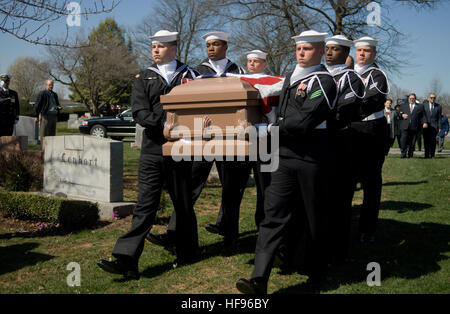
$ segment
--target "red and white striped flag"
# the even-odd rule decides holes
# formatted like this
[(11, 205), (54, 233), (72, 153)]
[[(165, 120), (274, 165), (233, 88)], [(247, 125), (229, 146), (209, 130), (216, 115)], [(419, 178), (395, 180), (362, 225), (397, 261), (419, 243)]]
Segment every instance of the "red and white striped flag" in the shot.
[(246, 81), (259, 91), (261, 97), (262, 103), (262, 109), (263, 113), (267, 115), (272, 111), (272, 107), (278, 106), (279, 99), (285, 78), (281, 76), (273, 76), (262, 74), (242, 74), (227, 73), (226, 76), (231, 76), (238, 77), (242, 80)]

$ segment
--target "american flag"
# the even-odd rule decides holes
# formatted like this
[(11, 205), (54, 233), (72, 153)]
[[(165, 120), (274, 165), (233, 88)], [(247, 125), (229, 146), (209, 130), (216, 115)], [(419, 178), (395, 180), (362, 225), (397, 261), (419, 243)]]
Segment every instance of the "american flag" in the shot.
[(196, 78), (228, 77), (238, 77), (242, 80), (247, 82), (259, 91), (261, 98), (261, 107), (262, 111), (269, 119), (272, 123), (276, 115), (276, 107), (278, 106), (279, 100), (285, 77), (279, 76), (272, 76), (264, 74), (243, 74), (225, 73), (223, 74), (214, 74), (202, 75)]

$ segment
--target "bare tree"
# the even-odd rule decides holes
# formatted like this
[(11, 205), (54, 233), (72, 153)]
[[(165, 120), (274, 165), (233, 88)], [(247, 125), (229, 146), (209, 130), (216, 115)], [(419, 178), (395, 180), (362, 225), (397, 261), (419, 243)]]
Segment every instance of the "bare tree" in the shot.
[(47, 1), (37, 0), (0, 0), (0, 30), (22, 40), (35, 44), (65, 46), (69, 45), (78, 46), (79, 42), (73, 42), (69, 43), (68, 39), (69, 31), (69, 27), (66, 23), (66, 35), (64, 39), (59, 41), (52, 41), (46, 38), (50, 31), (52, 23), (74, 14), (81, 18), (89, 15), (110, 12), (119, 4), (121, 0), (95, 0), (83, 2), (83, 0), (78, 0), (80, 11), (70, 11), (70, 0), (51, 0)]
[(431, 93), (435, 93), (436, 95), (437, 96), (441, 94), (442, 90), (442, 83), (438, 76), (436, 74), (432, 79), (429, 86), (429, 92)]
[[(278, 19), (280, 23), (284, 22), (291, 35), (297, 35), (301, 30), (314, 28), (321, 31), (325, 31), (331, 34), (343, 34), (352, 39), (367, 35), (382, 39), (378, 47), (378, 56), (376, 61), (382, 66), (389, 69), (391, 73), (396, 73), (407, 65), (402, 43), (404, 39), (403, 34), (398, 30), (390, 19), (389, 14), (390, 3), (386, 1), (359, 0), (232, 0), (218, 0), (215, 13), (220, 14), (233, 21), (249, 21), (261, 18), (274, 17)], [(368, 25), (368, 13), (366, 9), (370, 3), (377, 3), (381, 5), (383, 11), (381, 23)], [(439, 0), (405, 0), (398, 3), (417, 8), (432, 8), (440, 2)], [(267, 29), (267, 33), (271, 33), (272, 29)]]
[(46, 77), (46, 73), (42, 69), (42, 65), (39, 61), (34, 58), (30, 57), (19, 57), (9, 66), (7, 72), (13, 76), (13, 80), (11, 82), (11, 88), (17, 91), (20, 97), (25, 99), (29, 101), (34, 98), (41, 88)]
[(409, 92), (409, 91), (406, 90), (393, 83), (391, 83), (390, 86), (390, 90), (389, 97), (393, 100), (393, 104), (398, 104), (396, 103), (400, 100), (404, 100), (406, 101), (407, 96)]
[(444, 93), (441, 95), (437, 95), (436, 102), (442, 105), (443, 109), (443, 114), (450, 114), (450, 94), (448, 93)]
[[(312, 14), (297, 11), (296, 6), (288, 1), (278, 1), (277, 3), (273, 2), (267, 2), (242, 11), (232, 19), (233, 21), (232, 52), (237, 53), (241, 56), (241, 63), (245, 65), (246, 61), (245, 52), (249, 50), (259, 49), (268, 52), (266, 73), (274, 75), (280, 75), (292, 70), (295, 65), (294, 57), (295, 47), (293, 40), (291, 38), (305, 29), (306, 20), (310, 21), (307, 26), (312, 27), (317, 26)], [(226, 10), (221, 12), (229, 18), (233, 15), (234, 11), (232, 6)], [(299, 19), (303, 22), (298, 23)]]
[(215, 1), (209, 0), (160, 0), (152, 13), (140, 23), (132, 33), (137, 51), (141, 58), (141, 63), (147, 65), (152, 60), (151, 55), (151, 41), (149, 37), (159, 30), (165, 29), (171, 31), (180, 32), (177, 53), (177, 59), (186, 64), (195, 65), (204, 57), (204, 43), (200, 37), (206, 32), (221, 27), (223, 23), (222, 18), (216, 15), (211, 8), (215, 5)]
[(98, 111), (103, 105), (108, 104), (130, 90), (131, 83), (138, 70), (138, 67), (134, 57), (123, 43), (115, 38), (111, 38), (107, 42), (100, 40), (87, 43), (84, 39), (79, 39), (79, 42), (87, 44), (83, 47), (79, 48), (57, 47), (51, 46), (47, 47), (49, 58), (47, 65), (48, 74), (56, 81), (67, 86), (76, 95), (76, 99), (84, 104), (89, 111), (95, 115), (98, 115)]

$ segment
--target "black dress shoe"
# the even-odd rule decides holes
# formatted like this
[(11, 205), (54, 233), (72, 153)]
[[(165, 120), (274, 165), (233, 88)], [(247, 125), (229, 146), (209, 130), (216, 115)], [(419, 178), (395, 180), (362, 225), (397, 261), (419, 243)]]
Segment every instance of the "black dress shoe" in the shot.
[(249, 280), (242, 278), (236, 282), (236, 287), (241, 293), (246, 294), (254, 294), (258, 295), (267, 294), (267, 283), (262, 280), (251, 279)]
[(171, 250), (173, 247), (174, 246), (172, 242), (170, 241), (168, 233), (157, 234), (153, 234), (149, 232), (147, 236), (146, 237), (147, 240), (152, 243), (157, 245), (162, 246), (166, 249)]
[(105, 271), (110, 273), (117, 274), (121, 274), (127, 279), (137, 280), (141, 277), (136, 266), (133, 267), (126, 263), (120, 259), (117, 259), (113, 261), (109, 261), (104, 259), (100, 259), (97, 263), (98, 266)]
[(218, 225), (216, 224), (207, 224), (205, 227), (206, 230), (211, 233), (218, 234), (220, 233), (220, 230)]

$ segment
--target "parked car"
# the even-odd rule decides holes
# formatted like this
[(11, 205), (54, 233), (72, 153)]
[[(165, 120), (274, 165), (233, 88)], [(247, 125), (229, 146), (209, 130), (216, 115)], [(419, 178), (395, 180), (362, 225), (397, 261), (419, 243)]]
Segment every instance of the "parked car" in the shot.
[(115, 116), (105, 117), (97, 117), (84, 120), (79, 127), (79, 131), (84, 134), (89, 134), (93, 136), (100, 137), (104, 138), (109, 137), (120, 140), (124, 137), (134, 137), (136, 129), (136, 123), (133, 118), (131, 109), (128, 109), (119, 114)]

